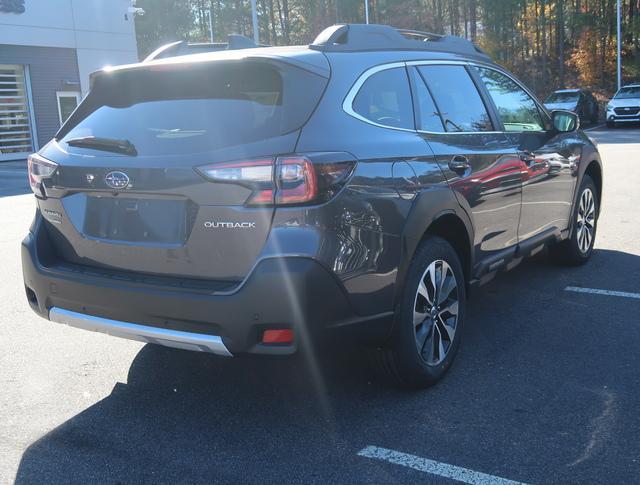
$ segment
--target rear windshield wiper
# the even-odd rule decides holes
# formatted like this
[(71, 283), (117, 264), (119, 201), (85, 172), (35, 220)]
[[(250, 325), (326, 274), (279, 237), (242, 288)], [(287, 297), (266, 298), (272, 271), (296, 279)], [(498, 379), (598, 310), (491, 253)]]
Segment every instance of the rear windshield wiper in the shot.
[(130, 141), (125, 139), (123, 140), (90, 136), (84, 137), (72, 138), (68, 140), (64, 140), (68, 145), (72, 146), (97, 149), (98, 150), (120, 153), (132, 156), (137, 156), (137, 151), (135, 147)]

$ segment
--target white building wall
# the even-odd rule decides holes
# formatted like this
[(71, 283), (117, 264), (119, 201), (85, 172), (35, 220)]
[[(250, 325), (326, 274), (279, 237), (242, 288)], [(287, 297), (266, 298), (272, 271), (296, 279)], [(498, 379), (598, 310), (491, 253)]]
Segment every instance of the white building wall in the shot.
[(134, 20), (133, 15), (128, 11), (132, 0), (26, 0), (25, 5), (25, 12), (20, 14), (10, 13), (0, 13), (0, 44), (31, 46), (74, 48), (77, 52), (79, 73), (82, 93), (86, 94), (89, 87), (89, 74), (105, 66), (131, 63), (138, 61)]

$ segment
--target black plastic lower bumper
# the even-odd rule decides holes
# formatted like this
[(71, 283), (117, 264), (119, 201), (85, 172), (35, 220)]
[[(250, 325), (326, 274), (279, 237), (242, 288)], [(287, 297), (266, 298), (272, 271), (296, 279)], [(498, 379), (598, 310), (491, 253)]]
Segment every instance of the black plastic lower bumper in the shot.
[[(55, 307), (83, 314), (158, 328), (220, 336), (228, 350), (233, 354), (245, 352), (271, 354), (286, 354), (294, 352), (305, 340), (333, 334), (366, 342), (378, 342), (389, 334), (392, 319), (390, 314), (363, 317), (354, 313), (339, 281), (319, 263), (309, 258), (299, 257), (273, 258), (260, 261), (246, 280), (236, 288), (223, 294), (202, 290), (147, 284), (136, 279), (127, 280), (119, 276), (109, 277), (89, 269), (85, 272), (78, 270), (72, 271), (49, 255), (39, 254), (48, 252), (42, 223), (37, 223), (22, 244), (22, 261), (25, 289), (32, 308), (43, 317), (48, 318), (50, 309)], [(294, 344), (262, 344), (261, 339), (264, 329), (292, 328), (296, 337)]]

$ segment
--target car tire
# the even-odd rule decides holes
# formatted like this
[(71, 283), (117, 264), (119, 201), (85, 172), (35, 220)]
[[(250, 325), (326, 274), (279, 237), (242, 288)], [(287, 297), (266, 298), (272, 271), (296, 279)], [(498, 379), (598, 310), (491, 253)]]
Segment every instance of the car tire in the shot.
[(581, 183), (577, 199), (572, 214), (573, 227), (570, 238), (551, 247), (550, 252), (555, 262), (563, 265), (574, 266), (586, 263), (592, 255), (596, 235), (599, 210), (598, 193), (592, 178), (585, 174)]
[(428, 237), (420, 244), (411, 262), (401, 300), (396, 311), (394, 325), (390, 344), (385, 348), (375, 350), (375, 361), (379, 369), (398, 386), (408, 388), (423, 388), (433, 385), (443, 377), (451, 366), (459, 347), (463, 326), (466, 302), (465, 278), (459, 258), (452, 246), (440, 237)]

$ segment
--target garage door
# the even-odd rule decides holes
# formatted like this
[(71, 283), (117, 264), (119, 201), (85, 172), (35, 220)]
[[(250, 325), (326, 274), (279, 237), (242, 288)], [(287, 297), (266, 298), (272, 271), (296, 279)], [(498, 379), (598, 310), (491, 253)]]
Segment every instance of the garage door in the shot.
[(28, 92), (24, 67), (19, 65), (0, 65), (0, 160), (24, 158), (34, 150), (29, 106)]

